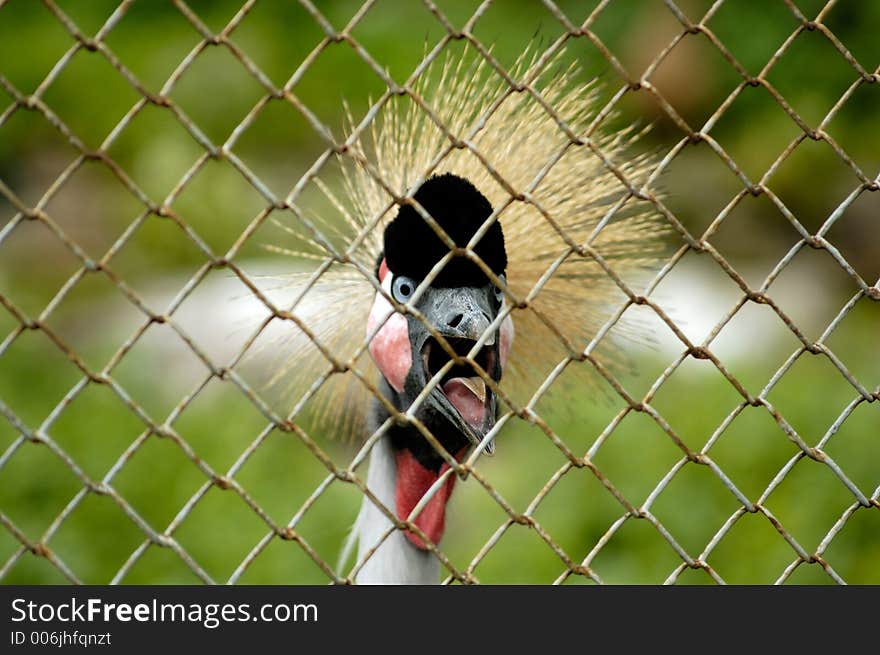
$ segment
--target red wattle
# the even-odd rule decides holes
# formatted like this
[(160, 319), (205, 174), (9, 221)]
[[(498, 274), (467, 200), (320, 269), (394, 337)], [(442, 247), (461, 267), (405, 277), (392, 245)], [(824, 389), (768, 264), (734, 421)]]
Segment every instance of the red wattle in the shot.
[[(424, 467), (409, 450), (404, 448), (396, 453), (397, 472), (396, 493), (396, 511), (398, 519), (405, 520), (428, 490), (450, 466), (444, 462), (438, 472), (434, 472)], [(450, 476), (431, 498), (413, 522), (434, 544), (438, 544), (443, 535), (445, 524), (445, 508), (454, 486), (455, 476)], [(421, 550), (426, 550), (427, 546), (419, 536), (408, 530), (404, 534), (410, 542)]]

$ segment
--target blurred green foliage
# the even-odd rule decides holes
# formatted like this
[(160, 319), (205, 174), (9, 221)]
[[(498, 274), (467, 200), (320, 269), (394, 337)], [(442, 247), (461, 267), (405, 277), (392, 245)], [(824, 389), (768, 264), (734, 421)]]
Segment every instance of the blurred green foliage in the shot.
[[(207, 479), (171, 440), (141, 436), (145, 426), (111, 389), (93, 384), (63, 403), (83, 375), (41, 331), (26, 331), (0, 346), (0, 403), (31, 430), (63, 406), (48, 432), (92, 480), (101, 480), (136, 438), (145, 440), (113, 480), (113, 486), (154, 529), (162, 532)], [(41, 2), (11, 0), (0, 5), (0, 180), (27, 205), (34, 205), (79, 153), (40, 113), (21, 109), (7, 116), (15, 92), (30, 96), (76, 41)], [(152, 215), (101, 162), (87, 162), (53, 198), (45, 209), (89, 256), (99, 260), (130, 229), (134, 233), (109, 265), (136, 293), (150, 298), (158, 286), (187, 279), (206, 256), (178, 226)], [(767, 183), (799, 221), (813, 232), (859, 183), (852, 166), (875, 178), (880, 167), (880, 84), (862, 84), (823, 128), (852, 160), (847, 166), (826, 142), (804, 141)], [(0, 424), (0, 511), (36, 543), (83, 486), (69, 467), (44, 446), (27, 442), (11, 449), (20, 435), (10, 420)], [(142, 96), (100, 53), (80, 50), (41, 93), (42, 100), (87, 147), (96, 150)], [(214, 145), (223, 144), (267, 91), (226, 48), (209, 46), (180, 75), (169, 96)], [(102, 41), (146, 90), (157, 95), (203, 37), (171, 2), (136, 1)], [(133, 118), (106, 152), (154, 204), (162, 203), (204, 151), (165, 107), (147, 106)], [(110, 497), (89, 494), (65, 519), (47, 545), (85, 582), (107, 583), (145, 538)], [(327, 146), (303, 115), (283, 100), (270, 100), (232, 149), (277, 197), (284, 197)], [(144, 318), (101, 274), (87, 274), (47, 320), (94, 370), (100, 370)], [(816, 128), (857, 77), (855, 69), (820, 30), (803, 31), (766, 76), (807, 125)], [(39, 315), (81, 263), (37, 221), (0, 234), (0, 293), (29, 317)], [(210, 162), (171, 204), (214, 255), (226, 252), (267, 202), (227, 161)], [(174, 535), (215, 580), (225, 581), (268, 528), (235, 493), (211, 487)], [(261, 0), (229, 37), (277, 87), (287, 82), (324, 36), (321, 26), (296, 2)], [(263, 416), (232, 386), (213, 380), (173, 423), (202, 461), (224, 473), (265, 427)], [(692, 127), (701, 128), (742, 79), (710, 40), (698, 34), (686, 36), (651, 77), (658, 90)], [(278, 525), (287, 523), (327, 473), (294, 435), (270, 432), (235, 478)], [(588, 469), (570, 470), (534, 512), (536, 519), (573, 561), (580, 562), (624, 511)], [(359, 117), (384, 89), (381, 79), (347, 43), (325, 48), (291, 90), (338, 139), (344, 134), (344, 103)], [(755, 183), (800, 131), (766, 88), (745, 88), (710, 132)], [(691, 463), (679, 471), (650, 509), (686, 552), (695, 558), (740, 504), (708, 468)], [(854, 498), (827, 466), (804, 457), (766, 501), (766, 506), (806, 551), (812, 553)], [(637, 507), (682, 456), (668, 435), (644, 415), (629, 415), (597, 451), (594, 464)], [(709, 452), (740, 490), (753, 502), (798, 450), (763, 408), (746, 407)], [(652, 403), (692, 450), (700, 449), (742, 398), (710, 362), (687, 362), (660, 390)], [(446, 31), (421, 3), (382, 1), (372, 6), (351, 34), (394, 79), (402, 83)], [(809, 445), (816, 445), (857, 392), (825, 357), (804, 355), (767, 397)], [(704, 142), (686, 147), (667, 172), (668, 206), (691, 232), (700, 235), (743, 185)], [(733, 1), (723, 4), (707, 26), (749, 75), (758, 75), (798, 24), (784, 3)], [(503, 433), (497, 456), (480, 464), (485, 475), (512, 507), (522, 512), (566, 459), (539, 431), (519, 424)], [(592, 30), (635, 78), (682, 29), (661, 2), (611, 1)], [(744, 201), (711, 240), (733, 265), (765, 276), (798, 236), (767, 197)], [(744, 515), (711, 553), (709, 562), (728, 583), (772, 583), (796, 556), (765, 516)], [(661, 583), (682, 560), (648, 521), (629, 520), (591, 563), (605, 582)], [(472, 31), (507, 66), (534, 40), (549, 45), (566, 28), (538, 2), (493, 2)], [(482, 582), (547, 583), (559, 576), (565, 566), (534, 530), (515, 524), (475, 569)], [(859, 404), (825, 448), (861, 493), (872, 495), (880, 484), (880, 419), (877, 402)], [(154, 350), (136, 344), (114, 374), (134, 401), (160, 424), (201, 376), (183, 372), (166, 386)], [(460, 484), (451, 506), (444, 550), (463, 569), (507, 516), (476, 483)], [(827, 345), (866, 389), (880, 385), (879, 305), (863, 299), (832, 333)], [(880, 583), (880, 517), (876, 505), (849, 518), (823, 557), (849, 582)], [(877, 192), (853, 204), (826, 236), (869, 285), (880, 276)], [(361, 499), (357, 489), (335, 481), (296, 527), (318, 556), (333, 564)], [(599, 380), (576, 407), (551, 407), (547, 420), (575, 453), (586, 453), (623, 403)], [(840, 2), (823, 22), (865, 71), (878, 70), (880, 2)], [(323, 583), (327, 578), (296, 542), (274, 539), (240, 579), (244, 583)], [(643, 146), (663, 154), (684, 136), (645, 89), (625, 94), (614, 122), (651, 124)], [(45, 559), (24, 553), (10, 530), (0, 528), (0, 559), (7, 583), (57, 583), (65, 580)], [(122, 581), (128, 583), (196, 582), (194, 575), (172, 551), (151, 546)], [(731, 371), (756, 396), (798, 344), (779, 323), (789, 340), (731, 364)], [(851, 278), (826, 256), (818, 283), (832, 299), (808, 338), (815, 339), (857, 289)], [(570, 40), (567, 55), (580, 61), (586, 79), (598, 75), (606, 101), (624, 83), (588, 38)], [(85, 36), (92, 37), (119, 5), (114, 0), (67, 0), (56, 3)], [(632, 355), (638, 374), (621, 374), (622, 385), (635, 397), (642, 397), (670, 361), (646, 346)], [(191, 0), (188, 5), (211, 33), (221, 31), (242, 5), (238, 1)], [(343, 29), (361, 5), (354, 0), (316, 3), (335, 29)], [(263, 245), (280, 238), (267, 221), (237, 256), (270, 262)], [(454, 27), (465, 25), (477, 2), (437, 2)], [(790, 583), (830, 582), (818, 563), (798, 567)], [(556, 4), (577, 25), (592, 11), (594, 2), (570, 1)], [(316, 433), (317, 442), (342, 464), (354, 449)], [(14, 333), (19, 324), (11, 313), (0, 309), (0, 338)], [(695, 21), (712, 3), (695, 0), (678, 4)], [(5, 226), (15, 213), (12, 203), (0, 193), (0, 218)], [(803, 14), (812, 19), (824, 2), (795, 0)], [(679, 582), (711, 582), (702, 570), (688, 570)], [(144, 340), (174, 340), (175, 336), (153, 325)], [(113, 315), (116, 329), (106, 329), (101, 316)], [(806, 291), (797, 304), (808, 307), (813, 299)]]

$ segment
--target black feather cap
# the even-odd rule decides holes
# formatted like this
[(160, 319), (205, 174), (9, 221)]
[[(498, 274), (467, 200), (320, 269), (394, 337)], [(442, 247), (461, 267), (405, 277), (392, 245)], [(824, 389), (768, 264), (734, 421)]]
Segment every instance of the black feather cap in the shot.
[[(465, 247), (494, 210), (486, 197), (468, 180), (450, 173), (446, 173), (426, 179), (413, 197), (434, 219), (459, 247)], [(421, 281), (441, 258), (450, 250), (412, 205), (403, 205), (384, 233), (384, 255), (389, 271)], [(475, 263), (464, 257), (456, 256), (447, 263), (431, 284), (437, 287), (485, 286), (489, 281), (485, 274)], [(507, 261), (503, 232), (499, 222), (495, 221), (472, 249), (494, 273), (500, 276), (505, 272)]]

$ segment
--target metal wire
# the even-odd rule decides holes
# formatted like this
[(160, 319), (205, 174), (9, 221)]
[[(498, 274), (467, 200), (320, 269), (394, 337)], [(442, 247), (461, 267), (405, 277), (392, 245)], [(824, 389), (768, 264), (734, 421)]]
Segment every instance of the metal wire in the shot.
[[(537, 427), (563, 455), (564, 461), (521, 513), (515, 509), (476, 466), (479, 451), (460, 464), (446, 454), (452, 473), (473, 479), (507, 516), (465, 567), (455, 564), (439, 547), (431, 546), (451, 581), (477, 583), (476, 568), (509, 530), (518, 525), (531, 528), (560, 560), (559, 584), (576, 575), (603, 582), (595, 561), (624, 525), (643, 520), (666, 542), (679, 561), (665, 582), (674, 584), (687, 569), (703, 569), (716, 583), (726, 582), (710, 563), (716, 547), (747, 514), (762, 515), (790, 548), (790, 561), (775, 581), (782, 584), (803, 564), (817, 564), (835, 584), (845, 581), (825, 558), (826, 551), (853, 516), (880, 509), (880, 487), (864, 492), (827, 452), (827, 445), (859, 405), (880, 401), (880, 390), (865, 386), (828, 346), (828, 339), (859, 301), (880, 301), (880, 286), (864, 281), (826, 235), (857, 198), (880, 190), (880, 178), (862, 170), (825, 129), (860, 87), (880, 82), (880, 69), (866, 70), (823, 21), (836, 3), (832, 0), (811, 20), (790, 0), (784, 2), (797, 25), (756, 76), (751, 75), (708, 25), (725, 1), (719, 0), (695, 23), (671, 0), (664, 3), (680, 27), (639, 76), (634, 76), (597, 33), (595, 25), (612, 1), (602, 0), (582, 24), (576, 24), (550, 0), (542, 3), (565, 31), (540, 54), (546, 60), (571, 41), (587, 43), (609, 63), (617, 86), (587, 134), (576, 134), (528, 80), (516, 80), (472, 31), (492, 1), (483, 2), (459, 30), (431, 0), (423, 3), (445, 33), (403, 84), (398, 84), (353, 34), (374, 3), (367, 0), (338, 32), (313, 2), (300, 0), (324, 36), (281, 88), (231, 38), (257, 2), (248, 0), (223, 28), (215, 33), (184, 0), (172, 3), (201, 38), (154, 95), (107, 45), (106, 39), (135, 2), (124, 0), (91, 38), (52, 0), (44, 3), (73, 42), (32, 94), (26, 94), (0, 74), (0, 85), (13, 102), (0, 113), (0, 128), (21, 112), (40, 114), (78, 153), (33, 206), (26, 202), (0, 178), (0, 194), (13, 206), (15, 214), (0, 231), (0, 245), (27, 221), (42, 224), (75, 258), (79, 267), (35, 318), (0, 293), (0, 303), (16, 324), (0, 345), (0, 357), (27, 331), (41, 332), (79, 370), (80, 378), (40, 425), (29, 426), (0, 398), (0, 410), (17, 436), (0, 457), (0, 469), (16, 466), (14, 455), (30, 443), (46, 449), (76, 476), (80, 488), (41, 536), (33, 538), (0, 511), (0, 524), (19, 545), (0, 570), (0, 581), (29, 553), (46, 560), (71, 583), (83, 582), (63, 555), (50, 546), (58, 531), (89, 496), (108, 496), (143, 534), (143, 540), (110, 581), (119, 584), (151, 548), (170, 549), (203, 583), (236, 582), (275, 539), (293, 541), (335, 583), (350, 583), (363, 562), (345, 575), (337, 574), (298, 530), (299, 523), (332, 484), (353, 485), (376, 504), (359, 467), (393, 421), (389, 419), (364, 444), (348, 466), (341, 466), (297, 421), (300, 410), (335, 372), (351, 372), (377, 397), (382, 397), (373, 381), (359, 374), (352, 358), (344, 359), (319, 340), (291, 309), (277, 306), (234, 260), (273, 210), (288, 212), (332, 255), (316, 270), (305, 295), (335, 261), (353, 264), (350, 251), (338, 251), (297, 206), (302, 194), (330, 159), (340, 154), (363, 166), (389, 194), (390, 202), (407, 202), (352, 148), (393, 96), (403, 95), (433, 117), (449, 138), (448, 152), (457, 147), (470, 149), (514, 199), (532, 204), (552, 224), (554, 220), (525, 189), (514, 188), (465, 135), (451, 134), (412, 88), (419, 75), (455, 41), (466, 40), (515, 91), (528, 94), (552, 116), (570, 145), (589, 148), (619, 179), (628, 196), (650, 202), (677, 232), (682, 245), (643, 290), (631, 289), (588, 243), (575, 243), (559, 228), (571, 252), (597, 262), (628, 298), (583, 350), (571, 348), (524, 407), (518, 406), (490, 383), (511, 409), (500, 417), (496, 431), (511, 421), (525, 421)], [(651, 181), (659, 178), (689, 144), (705, 143), (742, 186), (701, 234), (691, 233), (663, 200), (629, 178), (591, 138), (628, 94), (638, 90), (648, 93), (682, 134), (652, 170)], [(327, 370), (288, 416), (279, 416), (236, 369), (246, 350), (273, 319), (291, 322), (311, 336), (327, 360)], [(139, 97), (98, 148), (91, 151), (45, 100), (46, 92), (81, 50), (106, 60)], [(51, 328), (48, 320), (81, 279), (91, 275), (103, 276), (142, 312), (140, 323), (101, 370), (91, 370), (84, 359)], [(99, 260), (92, 259), (46, 208), (83, 165), (97, 160), (144, 208)], [(271, 314), (227, 365), (221, 367), (176, 318), (177, 311), (212, 272), (219, 269), (232, 273)], [(150, 216), (174, 223), (205, 259), (163, 312), (156, 314), (110, 263)], [(156, 203), (107, 152), (144, 109), (152, 105), (174, 118), (204, 151), (164, 199)], [(262, 96), (222, 143), (215, 143), (171, 97), (182, 76), (212, 47), (227, 50), (262, 88)], [(154, 325), (166, 325), (205, 366), (205, 374), (163, 420), (149, 415), (114, 377), (115, 370), (146, 332)], [(323, 141), (325, 150), (283, 199), (234, 152), (238, 143), (273, 98), (293, 106)], [(296, 86), (321, 53), (338, 42), (349, 45), (386, 87), (343, 143), (335, 140), (331, 129), (297, 96)], [(145, 427), (100, 479), (91, 477), (53, 436), (53, 426), (73, 401), (94, 384), (109, 389)], [(211, 160), (227, 161), (267, 204), (225, 252), (217, 252), (171, 207)], [(265, 526), (265, 536), (255, 543), (227, 580), (214, 579), (175, 535), (214, 487), (236, 494)], [(328, 473), (287, 522), (278, 524), (235, 477), (274, 430), (293, 434)], [(266, 425), (226, 470), (209, 465), (174, 427), (179, 417), (214, 380), (234, 388), (261, 413)], [(113, 484), (137, 450), (156, 438), (170, 441), (202, 475), (203, 483), (165, 527), (151, 525)], [(801, 116), (769, 79), (770, 72), (804, 32), (819, 32), (852, 69), (853, 81), (815, 128)], [(860, 181), (813, 234), (768, 185), (782, 164), (807, 140), (825, 143)], [(767, 292), (770, 286), (806, 247), (826, 251), (858, 289), (814, 342)], [(681, 342), (681, 354), (670, 362), (643, 397), (635, 397), (593, 352), (629, 307), (648, 307)], [(741, 397), (700, 449), (694, 451), (652, 403), (663, 385), (691, 358), (710, 362)], [(585, 453), (576, 454), (537, 411), (537, 403), (571, 364), (592, 366), (624, 404)], [(694, 344), (651, 295), (689, 252), (706, 254), (739, 290), (739, 297), (702, 342)], [(752, 287), (710, 240), (747, 197), (766, 196), (800, 236), (758, 287)], [(763, 87), (799, 130), (759, 179), (753, 181), (713, 134), (713, 128), (748, 87)], [(654, 74), (680, 43), (699, 38), (712, 45), (735, 73), (739, 82), (701, 126), (692, 126), (655, 84)], [(712, 351), (717, 336), (749, 304), (765, 305), (778, 317), (799, 344), (755, 396)], [(642, 413), (660, 429), (681, 454), (640, 505), (629, 498), (594, 461), (604, 444), (627, 416)], [(853, 499), (814, 549), (805, 547), (767, 506), (766, 500), (803, 459), (825, 466)], [(747, 407), (763, 410), (798, 450), (756, 498), (745, 492), (713, 457), (712, 448)], [(823, 357), (852, 388), (853, 398), (813, 446), (786, 420), (768, 395), (800, 359)], [(587, 469), (619, 506), (620, 515), (586, 552), (567, 553), (535, 513), (559, 482), (577, 468)], [(684, 547), (651, 508), (684, 467), (703, 466), (729, 491), (737, 507), (697, 553)], [(400, 522), (392, 508), (381, 508), (397, 529), (419, 530), (412, 521)], [(511, 298), (524, 306), (541, 289), (541, 280), (529, 298)], [(448, 241), (432, 218), (419, 208), (428, 222)], [(416, 425), (435, 446), (441, 448), (424, 426)], [(547, 328), (566, 341), (547, 316)], [(402, 418), (417, 425), (413, 409)]]

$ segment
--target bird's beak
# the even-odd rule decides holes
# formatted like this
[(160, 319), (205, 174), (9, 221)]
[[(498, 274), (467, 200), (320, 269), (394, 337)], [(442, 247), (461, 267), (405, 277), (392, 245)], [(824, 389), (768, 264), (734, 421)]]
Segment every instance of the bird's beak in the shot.
[[(441, 377), (423, 403), (424, 415), (429, 418), (440, 417), (446, 429), (451, 428), (473, 446), (479, 445), (496, 422), (496, 396), (472, 363), (477, 364), (489, 378), (497, 382), (501, 379), (500, 339), (497, 330), (490, 330), (490, 326), (498, 311), (490, 300), (491, 288), (453, 288), (430, 288), (423, 298), (422, 311), (431, 324), (458, 356), (464, 357), (473, 351), (478, 341), (482, 340), (482, 346), (461, 364), (454, 364)], [(408, 380), (413, 392), (420, 393), (428, 382), (453, 358), (420, 321), (414, 319), (410, 326), (413, 360)], [(491, 441), (484, 447), (487, 454), (493, 454), (494, 445)], [(428, 424), (436, 425), (436, 421), (430, 420)]]

